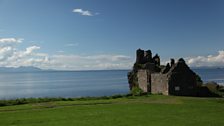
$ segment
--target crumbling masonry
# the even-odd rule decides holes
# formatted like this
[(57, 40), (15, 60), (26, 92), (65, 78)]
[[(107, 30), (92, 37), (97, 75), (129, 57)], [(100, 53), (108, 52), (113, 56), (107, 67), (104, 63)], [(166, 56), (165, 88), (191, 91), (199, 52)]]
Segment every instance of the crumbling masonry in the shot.
[(134, 87), (138, 87), (139, 88), (144, 92), (150, 92), (154, 94), (174, 95), (191, 96), (197, 96), (198, 94), (198, 87), (200, 86), (201, 82), (200, 77), (195, 73), (191, 70), (182, 58), (180, 59), (175, 63), (174, 59), (170, 59), (172, 61), (165, 66), (160, 64), (160, 58), (158, 54), (156, 54), (153, 58), (150, 50), (146, 51), (139, 49), (136, 52), (137, 58), (136, 56), (136, 61), (131, 72), (130, 71), (128, 75), (130, 90)]

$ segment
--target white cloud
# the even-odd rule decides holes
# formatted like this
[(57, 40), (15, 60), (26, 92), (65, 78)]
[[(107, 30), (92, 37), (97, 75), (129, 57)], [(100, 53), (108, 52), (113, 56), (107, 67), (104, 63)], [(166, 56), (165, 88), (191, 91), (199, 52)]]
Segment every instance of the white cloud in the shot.
[(210, 67), (215, 66), (224, 67), (224, 50), (218, 51), (218, 54), (216, 55), (200, 56), (194, 57), (190, 57), (186, 58), (186, 61), (190, 66), (195, 67), (208, 66)]
[(95, 16), (92, 14), (93, 13), (87, 10), (85, 10), (78, 8), (77, 9), (73, 9), (73, 11), (71, 12), (82, 14), (80, 15), (87, 16)]
[(26, 54), (30, 54), (35, 50), (37, 50), (41, 48), (37, 46), (32, 46), (25, 49), (27, 50), (23, 53)]
[(9, 44), (18, 43), (22, 43), (23, 39), (19, 38), (0, 38), (0, 44)]
[(10, 38), (1, 38), (0, 41), (0, 66), (3, 67), (10, 67), (27, 66), (35, 66), (39, 67), (45, 64), (46, 64), (46, 60), (48, 59), (48, 55), (43, 53), (36, 53), (35, 50), (39, 50), (41, 48), (37, 46), (32, 46), (28, 47), (24, 50), (19, 49), (14, 46), (16, 44), (21, 44), (23, 40), (24, 39)]
[[(23, 41), (22, 39), (10, 38), (1, 38), (0, 41), (0, 66), (10, 67), (27, 66), (33, 66), (38, 67), (43, 69), (47, 69), (70, 70), (91, 70), (114, 69), (129, 69), (133, 66), (134, 60), (134, 58), (125, 55), (117, 54), (109, 54), (87, 55), (78, 55), (72, 54), (70, 55), (61, 53), (65, 51), (59, 51), (60, 53), (53, 55), (46, 54), (41, 52), (41, 48), (38, 46), (33, 45), (22, 50), (17, 48), (13, 45), (19, 43), (19, 44)], [(216, 55), (201, 56), (191, 57), (185, 58), (187, 64), (188, 64), (192, 67), (209, 66), (213, 66), (224, 67), (224, 50), (220, 50)], [(68, 44), (65, 46), (79, 46), (76, 44)]]
[[(113, 69), (129, 69), (131, 68), (133, 64), (133, 60), (131, 57), (123, 55), (116, 55), (110, 54), (104, 55), (100, 54), (96, 55), (77, 55), (71, 54), (73, 55), (63, 54), (63, 53), (59, 55), (51, 55), (44, 53), (41, 52), (41, 48), (38, 46), (33, 45), (28, 47), (24, 49), (20, 49), (15, 46), (12, 44), (8, 44), (0, 43), (0, 67), (10, 67), (29, 66), (33, 66), (38, 67), (44, 69), (48, 69), (69, 70), (92, 70)], [(6, 41), (14, 41), (14, 39), (11, 40), (9, 39)], [(3, 39), (2, 41), (7, 42)], [(62, 52), (64, 51), (59, 51)]]
[(1, 47), (0, 50), (0, 61), (4, 61), (7, 57), (9, 57), (13, 55), (13, 48), (11, 47)]

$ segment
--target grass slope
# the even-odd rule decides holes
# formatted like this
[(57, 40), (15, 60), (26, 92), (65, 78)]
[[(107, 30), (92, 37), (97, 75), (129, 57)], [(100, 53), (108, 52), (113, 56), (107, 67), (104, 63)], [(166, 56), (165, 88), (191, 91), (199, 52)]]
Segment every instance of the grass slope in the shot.
[(37, 103), (21, 105), (0, 107), (0, 125), (3, 126), (175, 126), (220, 126), (224, 125), (224, 99), (220, 98), (201, 98), (181, 97), (171, 96), (153, 95), (148, 96), (110, 99), (66, 101), (58, 101), (41, 103)]

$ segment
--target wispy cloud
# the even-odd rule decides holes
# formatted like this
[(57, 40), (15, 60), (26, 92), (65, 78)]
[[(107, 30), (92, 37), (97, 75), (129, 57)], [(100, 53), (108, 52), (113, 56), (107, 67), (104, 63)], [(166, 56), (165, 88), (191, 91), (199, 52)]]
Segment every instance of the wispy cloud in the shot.
[(82, 10), (84, 9), (76, 8), (78, 9), (73, 9), (73, 11), (71, 12), (82, 14), (80, 15), (87, 16), (93, 16), (95, 15), (91, 12), (87, 10)]
[(60, 50), (56, 51), (59, 53), (64, 53), (66, 51)]
[(23, 39), (21, 38), (0, 38), (0, 43), (3, 44), (7, 44), (18, 43), (22, 43)]
[(101, 55), (84, 55), (86, 56), (80, 55), (76, 55), (72, 54), (74, 55), (53, 55), (51, 58), (51, 65), (49, 66), (51, 69), (55, 69), (72, 70), (96, 70), (115, 69), (129, 69), (131, 68), (133, 64), (133, 60), (131, 57), (123, 55)]
[(69, 43), (64, 46), (69, 47), (79, 46), (79, 43)]
[(214, 55), (203, 56), (191, 57), (186, 58), (187, 63), (191, 66), (194, 67), (208, 66), (209, 67), (216, 66), (220, 67), (224, 67), (224, 50), (220, 50), (219, 52), (218, 50), (218, 54)]

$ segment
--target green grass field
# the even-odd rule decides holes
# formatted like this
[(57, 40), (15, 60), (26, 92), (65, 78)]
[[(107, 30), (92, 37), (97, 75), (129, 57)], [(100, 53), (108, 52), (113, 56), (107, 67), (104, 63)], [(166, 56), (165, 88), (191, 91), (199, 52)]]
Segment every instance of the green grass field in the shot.
[(84, 100), (66, 101), (58, 101), (39, 103), (26, 104), (22, 105), (8, 106), (0, 107), (0, 125), (3, 126), (224, 126), (224, 99), (220, 98), (203, 98), (181, 97), (170, 96), (154, 95), (148, 95), (150, 96), (134, 97), (128, 97), (113, 99)]

